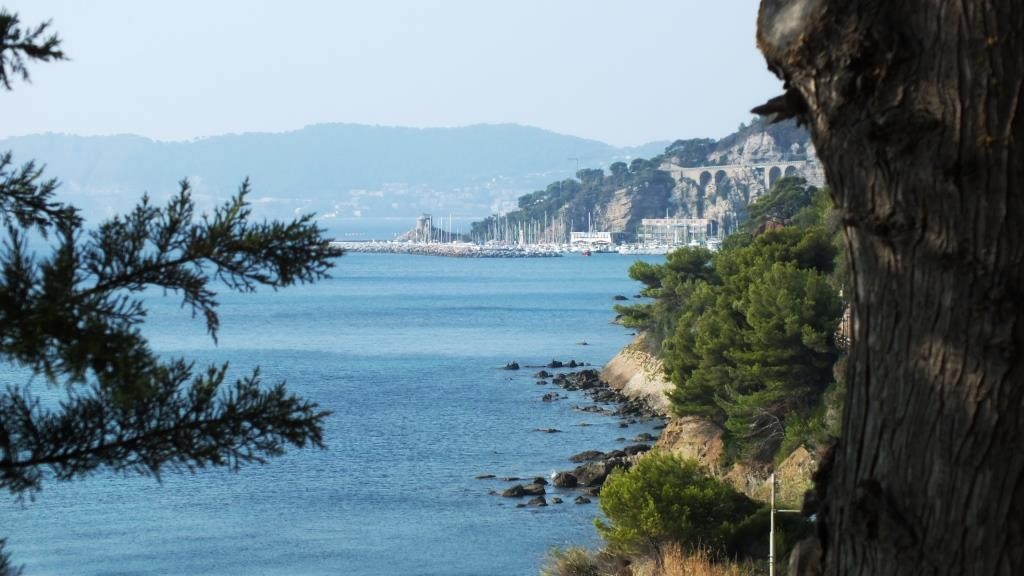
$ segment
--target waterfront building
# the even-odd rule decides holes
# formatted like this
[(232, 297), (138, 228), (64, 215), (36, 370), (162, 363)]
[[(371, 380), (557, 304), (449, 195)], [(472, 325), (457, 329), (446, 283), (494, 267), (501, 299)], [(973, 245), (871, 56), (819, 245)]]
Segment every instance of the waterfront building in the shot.
[(613, 244), (611, 232), (571, 232), (571, 244), (573, 248), (587, 249), (595, 251), (608, 250)]
[(706, 245), (708, 239), (718, 237), (718, 222), (712, 219), (702, 218), (664, 218), (648, 219), (644, 218), (637, 230), (637, 243), (643, 245)]

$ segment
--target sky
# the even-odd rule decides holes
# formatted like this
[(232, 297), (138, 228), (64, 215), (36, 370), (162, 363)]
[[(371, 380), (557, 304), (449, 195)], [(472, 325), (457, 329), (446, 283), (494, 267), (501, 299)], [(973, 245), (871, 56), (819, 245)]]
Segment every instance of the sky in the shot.
[(132, 133), (159, 140), (185, 140), (229, 133), (290, 131), (312, 124), (335, 122), (421, 127), (460, 126), (481, 123), (518, 123), (623, 146), (676, 138), (723, 137), (750, 118), (749, 109), (782, 92), (781, 82), (768, 72), (754, 41), (758, 0), (631, 0), (288, 0), (0, 0), (0, 5), (20, 14), (25, 25), (51, 19), (71, 60), (31, 66), (32, 81), (0, 95), (0, 138), (42, 132), (98, 135)]

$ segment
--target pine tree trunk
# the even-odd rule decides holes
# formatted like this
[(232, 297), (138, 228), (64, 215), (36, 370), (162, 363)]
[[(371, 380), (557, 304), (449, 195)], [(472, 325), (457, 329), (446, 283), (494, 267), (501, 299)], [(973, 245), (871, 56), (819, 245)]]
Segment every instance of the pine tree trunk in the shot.
[(762, 0), (757, 39), (770, 67), (787, 81), (788, 97), (775, 103), (778, 112), (796, 114), (807, 122), (844, 222), (852, 279), (854, 322), (843, 429), (818, 516), (825, 574), (1024, 574), (1024, 192), (1022, 185), (1024, 130), (1024, 9), (1019, 0)]

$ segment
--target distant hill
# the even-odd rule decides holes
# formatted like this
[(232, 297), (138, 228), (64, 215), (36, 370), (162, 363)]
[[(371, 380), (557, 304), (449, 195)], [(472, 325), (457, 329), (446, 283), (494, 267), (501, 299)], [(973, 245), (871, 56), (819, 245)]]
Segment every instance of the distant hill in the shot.
[(518, 196), (556, 178), (574, 174), (578, 157), (580, 166), (606, 166), (617, 160), (657, 154), (667, 143), (661, 142), (633, 148), (618, 148), (599, 142), (513, 124), (424, 129), (346, 124), (323, 124), (285, 133), (251, 133), (220, 136), (185, 142), (162, 142), (131, 135), (84, 137), (56, 133), (0, 139), (0, 151), (13, 150), (16, 163), (35, 159), (47, 166), (46, 174), (61, 180), (60, 197), (82, 208), (89, 219), (127, 209), (146, 191), (158, 202), (176, 190), (178, 180), (187, 177), (192, 182), (201, 207), (224, 201), (246, 176), (251, 177), (254, 193), (251, 198), (258, 215), (276, 218), (313, 210), (326, 218), (413, 216), (422, 212), (451, 213), (460, 216), (481, 216), (513, 205)]

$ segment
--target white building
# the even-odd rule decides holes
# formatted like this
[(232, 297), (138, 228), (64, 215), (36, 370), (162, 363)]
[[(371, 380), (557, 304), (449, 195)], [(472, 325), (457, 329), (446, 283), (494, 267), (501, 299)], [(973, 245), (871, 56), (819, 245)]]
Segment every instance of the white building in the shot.
[(643, 219), (637, 231), (637, 243), (643, 245), (692, 245), (696, 244), (705, 245), (708, 239), (716, 237), (718, 230), (717, 221), (704, 218), (659, 218), (657, 219)]
[(613, 244), (610, 232), (571, 232), (571, 243), (574, 248), (579, 248), (595, 250), (609, 249)]

